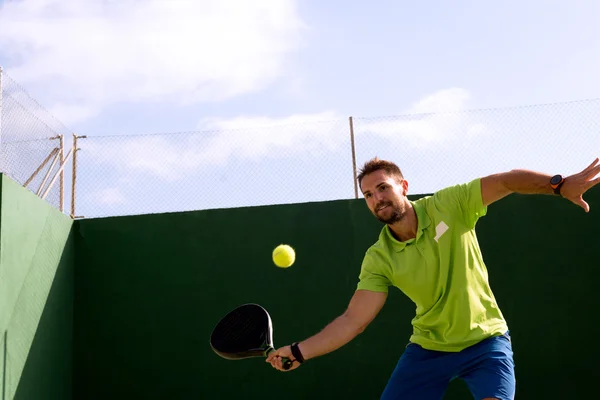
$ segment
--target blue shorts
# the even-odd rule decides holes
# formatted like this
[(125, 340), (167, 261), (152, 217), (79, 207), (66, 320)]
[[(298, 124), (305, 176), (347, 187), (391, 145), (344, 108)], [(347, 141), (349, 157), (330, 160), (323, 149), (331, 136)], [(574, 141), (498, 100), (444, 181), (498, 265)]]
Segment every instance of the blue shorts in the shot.
[(505, 400), (514, 400), (516, 382), (515, 378), (512, 346), (510, 337), (508, 332), (503, 335), (489, 338), (459, 352), (443, 352), (427, 350), (416, 344), (410, 343), (406, 348), (391, 376), (380, 400), (408, 400), (412, 399), (425, 400), (441, 400), (448, 385), (454, 379), (463, 379), (466, 383), (475, 399), (494, 398)]

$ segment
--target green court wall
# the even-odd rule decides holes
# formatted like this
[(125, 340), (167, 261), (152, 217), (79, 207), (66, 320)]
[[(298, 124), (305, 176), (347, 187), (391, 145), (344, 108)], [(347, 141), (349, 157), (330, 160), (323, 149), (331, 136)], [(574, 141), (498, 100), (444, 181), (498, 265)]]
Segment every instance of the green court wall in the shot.
[[(392, 290), (385, 308), (364, 333), (338, 351), (310, 361), (295, 372), (283, 373), (274, 370), (261, 359), (230, 361), (217, 357), (211, 350), (208, 341), (211, 329), (223, 314), (242, 303), (255, 302), (267, 307), (273, 319), (275, 347), (312, 336), (344, 310), (356, 286), (362, 256), (369, 245), (377, 239), (381, 226), (366, 209), (362, 199), (327, 202), (79, 220), (74, 242), (76, 251), (73, 388), (76, 399), (188, 399), (272, 398), (301, 399), (377, 399), (410, 336), (414, 306), (399, 290)], [(494, 291), (508, 322), (513, 340), (517, 378), (517, 398), (580, 399), (595, 397), (596, 362), (600, 357), (598, 316), (600, 304), (596, 283), (600, 280), (597, 228), (600, 224), (600, 190), (592, 190), (585, 195), (592, 209), (589, 214), (565, 200), (549, 196), (512, 195), (491, 206), (476, 228)], [(272, 249), (281, 242), (293, 245), (298, 253), (295, 265), (287, 269), (275, 268), (270, 259)], [(445, 399), (471, 398), (464, 384), (458, 380), (451, 384)]]
[[(0, 184), (0, 399), (128, 399), (233, 398), (258, 399), (267, 396), (282, 396), (288, 399), (327, 398), (377, 399), (405, 346), (410, 334), (414, 307), (402, 293), (393, 289), (385, 308), (364, 333), (338, 351), (314, 360), (294, 372), (282, 373), (272, 369), (261, 359), (230, 361), (219, 358), (210, 349), (208, 339), (213, 326), (223, 314), (241, 303), (256, 302), (266, 306), (273, 318), (276, 347), (312, 335), (342, 312), (354, 290), (364, 250), (377, 238), (381, 225), (370, 215), (362, 200), (353, 200), (107, 218), (73, 221), (3, 175)], [(517, 398), (577, 399), (595, 397), (596, 362), (600, 354), (595, 342), (599, 335), (597, 283), (600, 277), (596, 228), (600, 222), (600, 190), (593, 189), (585, 197), (592, 209), (589, 214), (565, 200), (549, 196), (510, 196), (492, 206), (476, 227), (493, 288), (511, 329), (517, 373)], [(289, 243), (297, 249), (297, 263), (287, 270), (274, 267), (269, 256), (278, 243)], [(444, 399), (471, 398), (463, 382), (452, 382)]]
[(73, 221), (26, 189), (20, 186), (2, 174), (0, 180), (0, 396), (2, 400), (14, 399), (33, 400), (72, 399), (73, 276), (74, 264), (74, 253), (72, 229)]

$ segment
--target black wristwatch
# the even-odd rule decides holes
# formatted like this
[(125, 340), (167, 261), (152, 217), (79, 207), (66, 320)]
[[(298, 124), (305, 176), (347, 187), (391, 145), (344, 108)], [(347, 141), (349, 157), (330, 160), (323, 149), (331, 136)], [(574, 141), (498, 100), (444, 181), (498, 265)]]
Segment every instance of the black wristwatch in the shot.
[(550, 180), (550, 185), (556, 195), (561, 195), (560, 190), (565, 180), (565, 178), (561, 175), (558, 174), (553, 176)]
[(305, 361), (303, 356), (298, 346), (298, 342), (294, 342), (291, 346), (291, 351), (296, 360), (301, 364)]

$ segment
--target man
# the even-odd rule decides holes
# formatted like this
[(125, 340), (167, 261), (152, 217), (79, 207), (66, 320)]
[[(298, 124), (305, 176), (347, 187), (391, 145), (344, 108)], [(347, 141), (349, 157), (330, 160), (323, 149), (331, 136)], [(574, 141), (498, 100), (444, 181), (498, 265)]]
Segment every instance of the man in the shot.
[(385, 224), (376, 243), (367, 250), (361, 268), (357, 288), (345, 312), (312, 337), (272, 352), (266, 360), (275, 368), (283, 371), (281, 357), (294, 360), (290, 370), (297, 368), (307, 360), (332, 352), (349, 342), (364, 330), (380, 311), (386, 300), (389, 286), (397, 286), (416, 304), (416, 315), (412, 322), (413, 333), (384, 390), (381, 399), (441, 399), (450, 381), (458, 377), (466, 382), (475, 399), (513, 399), (515, 392), (514, 362), (508, 327), (489, 286), (487, 272), (475, 234), (475, 226), (478, 219), (486, 214), (488, 206), (512, 193), (529, 194), (547, 194), (561, 196), (589, 212), (589, 206), (581, 196), (600, 181), (598, 158), (582, 171), (564, 178), (559, 175), (551, 176), (531, 171), (515, 170), (475, 179), (468, 183), (445, 188), (429, 196), (413, 201), (407, 199), (408, 183), (396, 164), (375, 158), (364, 164), (357, 179), (369, 209), (377, 219)]

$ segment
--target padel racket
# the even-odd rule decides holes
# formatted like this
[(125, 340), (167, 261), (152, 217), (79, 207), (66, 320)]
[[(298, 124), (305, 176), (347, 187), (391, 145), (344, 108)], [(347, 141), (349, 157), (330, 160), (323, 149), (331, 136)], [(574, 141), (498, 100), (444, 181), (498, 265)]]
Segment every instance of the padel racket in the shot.
[[(212, 331), (210, 339), (210, 343), (213, 350), (216, 354), (226, 359), (235, 360), (257, 357), (266, 357), (270, 352), (274, 351), (273, 342), (273, 331), (272, 322), (269, 314), (266, 309), (257, 304), (250, 303), (242, 305), (234, 309), (221, 319)], [(283, 369), (290, 369), (293, 362), (286, 358), (282, 358)]]

